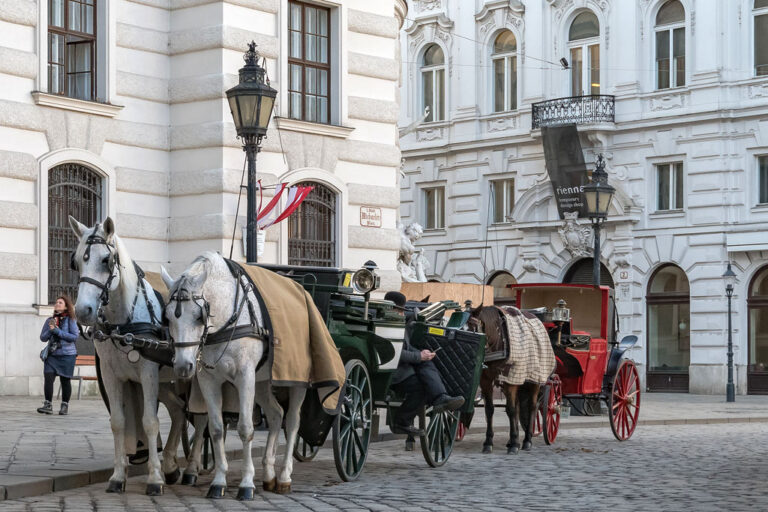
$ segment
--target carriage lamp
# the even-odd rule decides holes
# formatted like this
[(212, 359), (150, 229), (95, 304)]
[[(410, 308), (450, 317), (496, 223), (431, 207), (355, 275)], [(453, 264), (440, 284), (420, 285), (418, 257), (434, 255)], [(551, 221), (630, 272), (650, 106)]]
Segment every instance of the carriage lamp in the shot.
[(552, 322), (568, 322), (570, 319), (570, 311), (565, 300), (561, 299), (557, 303), (556, 307), (552, 311)]
[(378, 277), (369, 269), (364, 268), (358, 270), (353, 274), (352, 281), (352, 286), (355, 292), (359, 294), (364, 294), (369, 293), (374, 290), (377, 286)]
[(726, 388), (726, 402), (735, 402), (735, 390), (733, 378), (733, 353), (732, 330), (732, 298), (736, 276), (732, 269), (730, 261), (729, 260), (726, 270), (722, 276), (726, 284), (725, 290), (728, 302), (728, 335), (727, 354), (728, 378)]
[(228, 101), (238, 137), (242, 142), (248, 164), (246, 259), (248, 263), (255, 263), (257, 259), (257, 245), (256, 168), (256, 156), (260, 149), (262, 140), (266, 135), (277, 93), (265, 80), (266, 70), (258, 64), (259, 56), (253, 41), (248, 46), (248, 51), (244, 54), (245, 66), (239, 70), (239, 84), (226, 91)]
[(608, 174), (605, 170), (605, 163), (602, 154), (598, 154), (595, 171), (593, 171), (590, 183), (582, 187), (587, 207), (587, 215), (590, 219), (592, 223), (594, 234), (593, 277), (593, 283), (596, 288), (600, 285), (600, 231), (601, 225), (605, 222), (612, 197), (616, 189), (607, 183)]

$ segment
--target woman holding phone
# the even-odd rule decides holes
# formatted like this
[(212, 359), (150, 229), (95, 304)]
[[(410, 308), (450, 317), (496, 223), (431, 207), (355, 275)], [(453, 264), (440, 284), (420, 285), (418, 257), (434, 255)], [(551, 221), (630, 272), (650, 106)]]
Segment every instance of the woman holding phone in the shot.
[(68, 415), (68, 405), (71, 395), (71, 380), (74, 370), (77, 352), (75, 343), (79, 334), (78, 326), (75, 317), (74, 307), (71, 300), (66, 296), (59, 296), (54, 305), (54, 315), (46, 320), (40, 336), (41, 341), (49, 343), (41, 355), (44, 362), (44, 390), (45, 400), (43, 406), (36, 410), (42, 414), (53, 414), (52, 402), (54, 382), (57, 375), (60, 379), (62, 400), (59, 415)]

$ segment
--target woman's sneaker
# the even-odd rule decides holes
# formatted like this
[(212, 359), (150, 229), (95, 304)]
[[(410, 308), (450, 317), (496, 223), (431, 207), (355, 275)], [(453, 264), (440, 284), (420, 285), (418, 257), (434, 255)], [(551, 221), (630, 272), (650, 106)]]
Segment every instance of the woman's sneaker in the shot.
[(53, 414), (52, 405), (51, 401), (45, 400), (43, 406), (37, 409), (37, 412), (43, 414)]
[(59, 413), (59, 415), (67, 415), (68, 413), (68, 403), (66, 402), (62, 402), (61, 407)]

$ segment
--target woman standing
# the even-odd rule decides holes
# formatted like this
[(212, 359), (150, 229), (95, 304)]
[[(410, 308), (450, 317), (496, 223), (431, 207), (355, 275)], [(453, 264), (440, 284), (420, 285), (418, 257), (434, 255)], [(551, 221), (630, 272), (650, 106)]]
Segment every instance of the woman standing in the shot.
[(57, 375), (60, 379), (62, 398), (61, 408), (58, 414), (63, 415), (68, 414), (68, 403), (71, 396), (71, 379), (73, 375), (77, 352), (75, 343), (78, 337), (79, 333), (72, 302), (67, 296), (59, 296), (56, 301), (54, 307), (54, 315), (45, 322), (40, 337), (41, 341), (48, 342), (47, 355), (44, 359), (44, 390), (45, 400), (43, 406), (36, 410), (41, 414), (53, 414), (52, 402), (54, 382)]

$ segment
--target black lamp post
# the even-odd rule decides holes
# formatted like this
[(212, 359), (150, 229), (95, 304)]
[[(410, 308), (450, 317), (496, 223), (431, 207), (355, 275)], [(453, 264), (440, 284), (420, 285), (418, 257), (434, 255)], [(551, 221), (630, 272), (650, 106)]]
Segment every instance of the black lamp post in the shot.
[(591, 181), (583, 187), (583, 191), (587, 205), (587, 214), (592, 223), (594, 234), (593, 277), (593, 283), (596, 288), (600, 285), (600, 231), (601, 225), (605, 222), (612, 197), (615, 191), (614, 187), (610, 186), (607, 182), (608, 175), (605, 169), (605, 165), (603, 155), (599, 154), (597, 159), (595, 171), (593, 171)]
[(265, 83), (266, 70), (258, 64), (259, 55), (256, 49), (256, 45), (253, 41), (248, 45), (249, 49), (244, 55), (245, 65), (239, 71), (239, 84), (226, 91), (238, 138), (242, 141), (248, 165), (247, 202), (247, 232), (246, 259), (248, 263), (257, 263), (256, 184), (256, 156), (260, 149), (262, 140), (266, 135), (273, 109), (277, 91)]
[(731, 313), (732, 299), (736, 275), (733, 271), (729, 260), (726, 270), (723, 275), (726, 285), (725, 289), (728, 301), (728, 339), (727, 354), (728, 376), (726, 391), (726, 402), (735, 402), (735, 390), (733, 376), (733, 353), (732, 330), (732, 317)]

